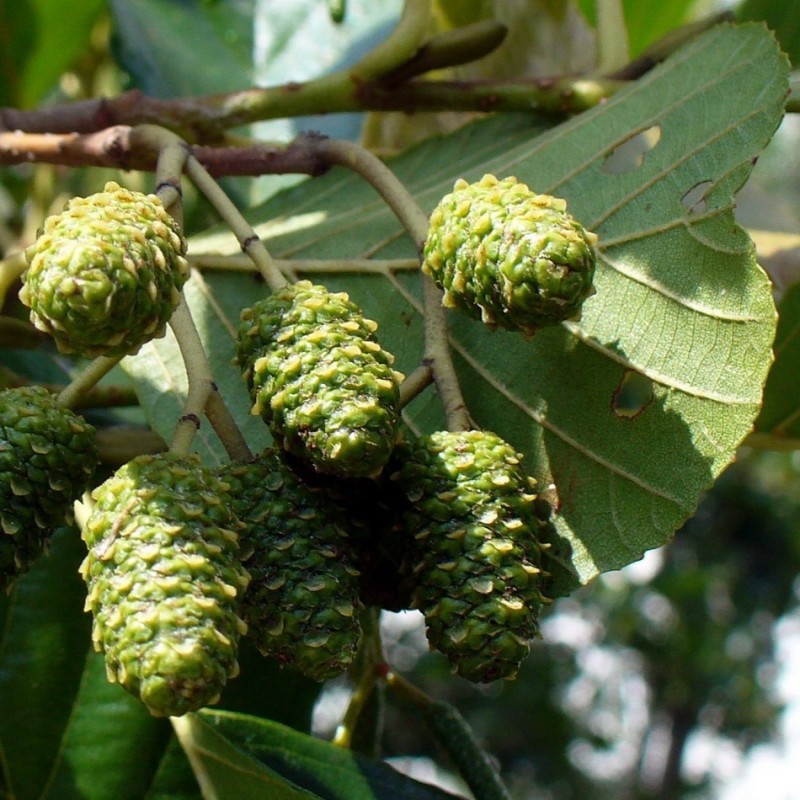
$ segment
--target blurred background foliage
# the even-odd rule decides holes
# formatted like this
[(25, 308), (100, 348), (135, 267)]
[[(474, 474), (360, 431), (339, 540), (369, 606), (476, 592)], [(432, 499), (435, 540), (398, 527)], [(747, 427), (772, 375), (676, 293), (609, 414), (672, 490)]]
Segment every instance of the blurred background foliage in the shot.
[[(796, 613), (800, 564), (800, 461), (795, 454), (743, 448), (737, 463), (728, 470), (672, 544), (619, 573), (609, 574), (556, 605), (517, 681), (480, 688), (450, 675), (441, 657), (425, 653), (424, 637), (414, 614), (386, 615), (383, 628), (390, 661), (428, 693), (457, 705), (496, 759), (518, 800), (636, 799), (721, 796), (723, 779), (713, 755), (728, 748), (743, 757), (753, 745), (778, 738), (783, 700), (777, 688), (780, 671), (776, 633)], [(349, 1), (344, 25), (334, 25), (322, 0), (109, 0), (0, 0), (0, 106), (31, 108), (42, 103), (111, 95), (133, 87), (163, 98), (305, 79), (351, 62), (387, 32), (401, 4)], [(551, 75), (590, 69), (602, 17), (594, 0), (569, 3), (558, 0), (438, 0), (437, 21), (444, 27), (495, 15), (511, 24), (516, 44), (459, 74)], [(0, 170), (0, 253), (5, 259), (27, 246), (44, 216), (62, 207), (68, 196), (87, 194), (113, 177), (134, 188), (149, 189), (149, 175), (26, 165)], [(798, 128), (791, 114), (739, 197), (738, 216), (743, 226), (762, 233), (765, 266), (772, 267), (778, 289), (795, 282), (796, 259), (773, 259), (769, 231), (796, 236), (800, 216)], [(741, 19), (766, 19), (794, 64), (800, 57), (800, 4), (776, 0), (751, 0), (723, 6), (702, 0), (624, 0), (628, 55), (633, 59), (677, 27), (726, 9)], [(270, 686), (253, 700), (248, 683), (235, 684), (225, 704), (270, 716), (303, 729), (313, 711), (316, 733), (331, 735), (345, 690), (335, 682), (317, 699), (316, 689), (272, 669), (252, 665), (245, 653), (243, 672)], [(431, 765), (447, 763), (422, 725), (389, 698), (382, 755), (411, 773), (465, 791), (454, 777)], [(407, 118), (389, 115), (335, 116), (256, 125), (259, 137), (284, 139), (308, 127), (364, 139), (392, 151), (412, 141)], [(62, 383), (72, 366), (50, 351), (1, 347), (0, 382), (6, 386), (20, 376)], [(227, 180), (226, 187), (243, 203), (265, 198), (294, 177)], [(414, 119), (413, 137), (451, 129), (463, 121), (463, 114)], [(201, 231), (216, 217), (191, 193), (186, 203), (188, 232)], [(140, 424), (144, 421), (134, 406), (95, 413), (100, 425)], [(5, 315), (23, 317), (12, 285), (2, 287)], [(0, 651), (0, 694), (15, 687)], [(115, 371), (106, 381), (125, 392), (125, 376)], [(0, 718), (0, 725), (31, 726), (36, 720)], [(164, 797), (193, 796), (183, 783)], [(33, 587), (45, 574), (36, 570), (26, 580)], [(0, 630), (9, 605), (0, 597)]]

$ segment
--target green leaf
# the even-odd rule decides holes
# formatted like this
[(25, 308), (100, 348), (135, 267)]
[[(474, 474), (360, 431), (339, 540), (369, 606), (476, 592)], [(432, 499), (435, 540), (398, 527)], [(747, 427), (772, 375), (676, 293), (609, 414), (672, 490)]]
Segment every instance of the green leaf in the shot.
[(216, 0), (212, 3), (201, 0), (187, 0), (177, 3), (172, 0), (111, 0), (110, 6), (115, 22), (115, 54), (120, 64), (127, 70), (136, 86), (151, 95), (159, 97), (174, 97), (217, 92), (233, 91), (251, 86), (254, 80), (252, 56), (253, 44), (252, 20), (254, 11), (254, 0)]
[(782, 0), (746, 0), (741, 5), (737, 13), (738, 18), (742, 20), (762, 20), (766, 22), (776, 35), (783, 49), (789, 56), (793, 64), (800, 62), (800, 5)]
[(6, 606), (0, 642), (0, 765), (7, 792), (21, 800), (40, 796), (58, 752), (61, 733), (68, 722), (74, 698), (79, 690), (89, 641), (89, 620), (82, 612), (85, 590), (76, 570), (82, 556), (82, 546), (75, 530), (64, 529), (54, 536), (50, 554), (38, 560), (30, 572), (17, 582), (12, 592), (4, 602)]
[[(623, 7), (631, 55), (635, 57), (648, 46), (674, 29), (690, 21), (692, 17), (692, 11), (699, 5), (697, 0), (670, 0), (670, 2), (642, 2), (642, 0), (624, 0)], [(590, 23), (596, 24), (596, 4), (601, 0), (578, 0), (577, 5)]]
[[(342, 56), (365, 32), (398, 14), (399, 0), (352, 9), (344, 26), (330, 20), (325, 4), (315, 0), (301, 0), (288, 4), (250, 0), (196, 0), (110, 0), (115, 22), (116, 55), (137, 87), (155, 96), (170, 97), (234, 91), (252, 86), (306, 80), (331, 70)], [(318, 47), (320, 41), (324, 41), (327, 47)]]
[(0, 619), (4, 620), (0, 642), (0, 787), (17, 800), (105, 800), (110, 797), (144, 798), (171, 732), (167, 722), (152, 718), (142, 706), (118, 687), (108, 684), (102, 657), (90, 652), (90, 617), (82, 611), (86, 589), (76, 569), (86, 551), (75, 529), (63, 529), (54, 538), (50, 554), (37, 562), (29, 573), (19, 580), (11, 594), (0, 603)]
[(800, 381), (798, 377), (798, 366), (800, 362), (800, 283), (794, 283), (788, 288), (779, 305), (779, 318), (774, 347), (775, 361), (770, 370), (765, 386), (763, 406), (755, 423), (753, 440), (762, 446), (784, 449), (800, 447)]
[(7, 3), (0, 4), (0, 73), (4, 77), (0, 84), (0, 106), (14, 106), (21, 105), (22, 85), (26, 66), (35, 36), (35, 18), (30, 0), (22, 0), (14, 5)]
[[(733, 220), (734, 197), (781, 119), (787, 88), (787, 63), (766, 28), (754, 25), (719, 27), (698, 38), (639, 81), (600, 106), (544, 134), (521, 116), (500, 116), (424, 144), (392, 162), (392, 166), (427, 211), (460, 175), (473, 180), (485, 172), (516, 176), (539, 191), (565, 196), (573, 215), (600, 236), (601, 258), (596, 279), (597, 293), (585, 304), (582, 321), (544, 330), (528, 342), (508, 331), (489, 332), (477, 321), (451, 314), (451, 338), (468, 405), (477, 425), (495, 430), (527, 455), (525, 464), (557, 511), (557, 532), (572, 548), (571, 565), (579, 582), (639, 559), (646, 550), (664, 544), (695, 508), (700, 496), (732, 458), (758, 412), (775, 330), (775, 312), (768, 280), (756, 262), (752, 242)], [(338, 170), (284, 192), (249, 215), (274, 255), (282, 258), (414, 257), (413, 246), (373, 189), (353, 174)], [(259, 427), (242, 414), (248, 403), (242, 383), (230, 366), (239, 311), (263, 294), (251, 275), (205, 274), (189, 283), (188, 298), (210, 352), (217, 382), (250, 436)], [(419, 280), (413, 273), (383, 270), (374, 274), (312, 274), (335, 289), (346, 289), (380, 325), (379, 336), (407, 374), (419, 363), (422, 346)], [(181, 367), (174, 345), (165, 338), (128, 362), (146, 410), (161, 428), (173, 426), (180, 407), (169, 396)], [(443, 423), (432, 390), (406, 409), (412, 430), (428, 430)], [(232, 253), (240, 249), (231, 236), (218, 232), (193, 242), (191, 248)], [(225, 457), (203, 428), (198, 445), (209, 459)], [(568, 581), (553, 591), (568, 591)]]
[(20, 0), (20, 2), (0, 4), (0, 72), (4, 78), (0, 85), (0, 105), (31, 107), (39, 103), (55, 85), (60, 77), (86, 50), (92, 29), (104, 9), (104, 0), (85, 0), (77, 4), (71, 0)]
[[(86, 590), (77, 570), (86, 549), (75, 529), (63, 529), (54, 538), (50, 554), (36, 562), (31, 571), (18, 581), (11, 594), (0, 596), (0, 794), (20, 800), (141, 800), (197, 800), (200, 792), (180, 748), (175, 749), (169, 722), (152, 717), (138, 700), (107, 679), (103, 657), (90, 651), (91, 616), (83, 611)], [(307, 728), (319, 684), (282, 671), (250, 649), (242, 648), (242, 672), (222, 699), (227, 706), (265, 713), (289, 723)]]
[(298, 732), (272, 721), (242, 714), (204, 710), (179, 721), (179, 738), (199, 770), (207, 776), (213, 774), (212, 784), (220, 799), (252, 796), (233, 794), (231, 786), (243, 773), (254, 781), (245, 785), (258, 792), (258, 780), (262, 780), (260, 798), (320, 798), (324, 800), (444, 800), (455, 796), (401, 775), (385, 764), (367, 759), (348, 750)]
[(274, 800), (319, 800), (318, 796), (301, 789), (271, 770), (203, 723), (197, 715), (192, 714), (172, 720), (179, 740), (191, 764), (205, 796), (220, 800), (260, 800), (266, 796)]

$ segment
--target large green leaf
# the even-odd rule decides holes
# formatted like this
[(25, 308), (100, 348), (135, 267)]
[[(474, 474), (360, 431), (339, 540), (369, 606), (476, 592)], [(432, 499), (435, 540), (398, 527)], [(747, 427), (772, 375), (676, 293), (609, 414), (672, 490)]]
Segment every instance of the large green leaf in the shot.
[(64, 529), (55, 537), (51, 553), (39, 561), (2, 603), (4, 621), (0, 643), (0, 785), (9, 796), (21, 800), (51, 798), (61, 800), (103, 800), (108, 797), (143, 798), (170, 733), (169, 724), (154, 719), (134, 700), (106, 680), (102, 658), (90, 652), (89, 617), (82, 610), (86, 590), (76, 570), (85, 550), (75, 530)]
[(272, 721), (246, 715), (204, 710), (196, 715), (190, 715), (175, 724), (180, 740), (200, 776), (212, 790), (209, 794), (220, 800), (269, 797), (273, 800), (304, 800), (314, 798), (325, 800), (445, 800), (454, 796), (401, 775), (385, 764), (362, 757), (348, 750), (298, 732)]
[[(731, 459), (758, 412), (775, 329), (775, 312), (768, 281), (756, 262), (751, 241), (733, 220), (734, 197), (781, 119), (787, 88), (787, 63), (763, 25), (723, 26), (704, 34), (632, 86), (596, 108), (543, 134), (519, 117), (498, 117), (421, 146), (392, 162), (393, 168), (428, 210), (460, 175), (474, 180), (484, 172), (514, 174), (538, 190), (565, 196), (574, 215), (600, 235), (601, 259), (596, 279), (597, 293), (585, 305), (582, 320), (543, 331), (529, 341), (505, 331), (492, 333), (473, 320), (452, 314), (451, 339), (469, 407), (478, 425), (494, 429), (526, 454), (526, 464), (555, 508), (558, 534), (572, 547), (571, 564), (580, 582), (640, 558), (646, 550), (663, 544), (695, 508), (699, 497)], [(411, 243), (371, 187), (347, 172), (337, 170), (282, 193), (249, 215), (275, 255), (285, 257), (397, 257), (413, 255)], [(210, 353), (220, 387), (258, 447), (264, 438), (242, 412), (248, 406), (241, 383), (229, 364), (239, 311), (262, 293), (252, 276), (225, 273), (194, 278), (187, 293)], [(345, 288), (381, 326), (381, 338), (406, 373), (418, 364), (421, 351), (420, 285), (415, 273), (316, 275), (334, 288)], [(164, 338), (128, 362), (144, 404), (162, 434), (169, 436), (180, 407), (171, 394), (182, 371), (173, 341)], [(442, 424), (432, 391), (407, 408), (407, 421), (416, 431)], [(239, 250), (231, 235), (216, 233), (193, 245), (226, 253)], [(212, 461), (225, 456), (203, 429), (199, 446)]]
[[(77, 569), (86, 549), (75, 529), (64, 529), (55, 536), (51, 553), (37, 562), (8, 595), (0, 595), (0, 796), (22, 800), (142, 800), (187, 800), (199, 797), (199, 790), (181, 750), (174, 748), (169, 722), (153, 718), (140, 702), (106, 679), (103, 657), (90, 651), (90, 616), (83, 611), (86, 590)], [(223, 698), (224, 706), (263, 714), (306, 729), (319, 685), (298, 676), (280, 672), (277, 665), (267, 662), (250, 648), (242, 648), (242, 673)]]

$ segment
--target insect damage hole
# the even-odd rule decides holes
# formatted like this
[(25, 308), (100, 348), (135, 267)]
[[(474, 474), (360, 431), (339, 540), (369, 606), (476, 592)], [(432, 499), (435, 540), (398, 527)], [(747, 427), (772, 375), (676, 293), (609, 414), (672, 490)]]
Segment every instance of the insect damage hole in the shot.
[(705, 180), (697, 183), (684, 193), (681, 199), (681, 203), (687, 210), (690, 215), (697, 215), (705, 212), (708, 204), (708, 195), (713, 184), (711, 180)]
[(614, 414), (618, 417), (624, 419), (633, 419), (637, 417), (652, 403), (654, 398), (652, 381), (640, 373), (627, 370), (612, 396), (611, 407)]
[(606, 157), (601, 169), (608, 174), (616, 175), (632, 171), (639, 168), (643, 163), (645, 155), (657, 145), (661, 137), (661, 129), (659, 125), (654, 125), (630, 137), (615, 147)]

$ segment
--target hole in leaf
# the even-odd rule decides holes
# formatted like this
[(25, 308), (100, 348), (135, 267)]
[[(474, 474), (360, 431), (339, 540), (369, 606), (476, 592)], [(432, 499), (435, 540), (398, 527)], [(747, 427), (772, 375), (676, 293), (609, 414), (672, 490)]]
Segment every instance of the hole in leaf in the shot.
[(611, 406), (614, 413), (618, 418), (632, 419), (640, 415), (654, 400), (652, 381), (638, 372), (628, 370), (625, 374), (613, 394)]
[(713, 185), (713, 181), (705, 180), (696, 184), (685, 193), (681, 199), (681, 203), (687, 210), (690, 215), (695, 215), (704, 213), (707, 209), (708, 197), (707, 199), (708, 192)]
[(657, 124), (628, 138), (608, 154), (602, 166), (602, 171), (614, 175), (632, 171), (641, 166), (647, 153), (654, 148), (661, 138), (661, 128)]

